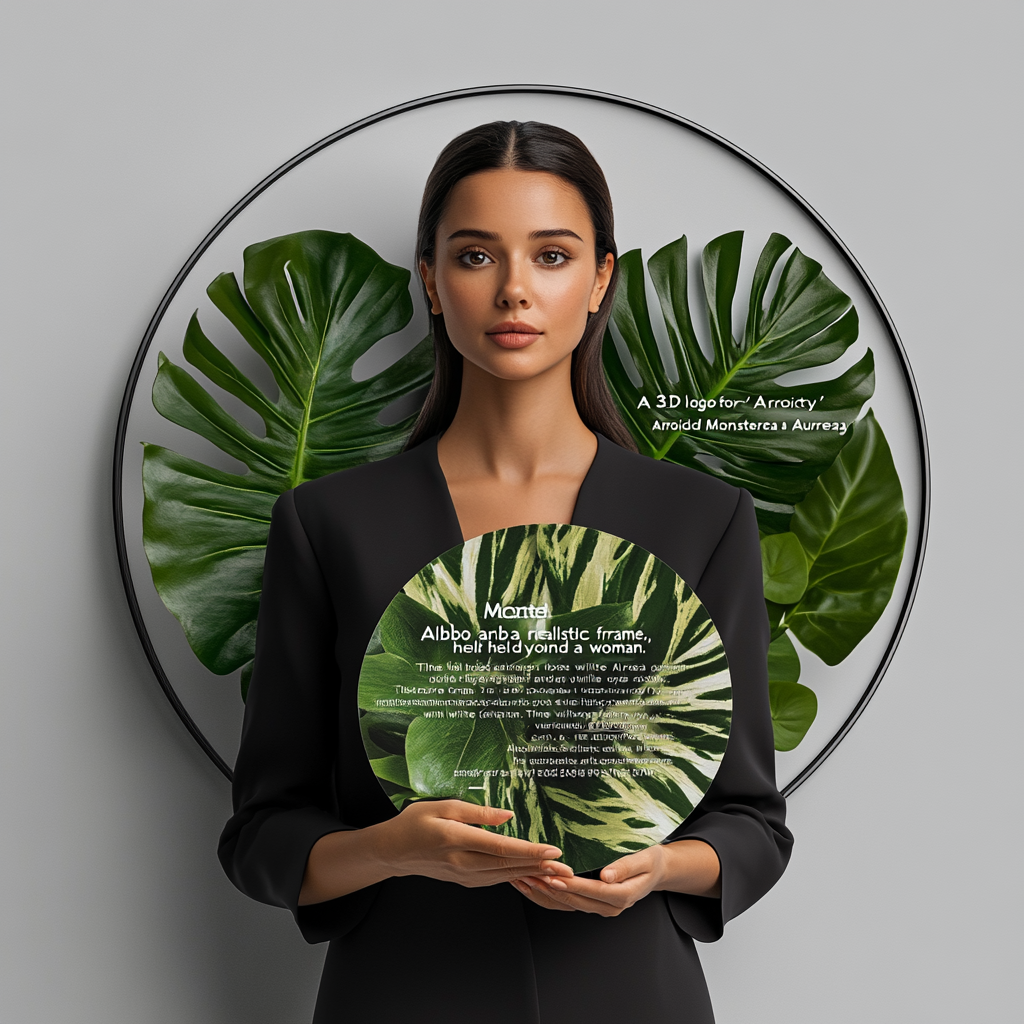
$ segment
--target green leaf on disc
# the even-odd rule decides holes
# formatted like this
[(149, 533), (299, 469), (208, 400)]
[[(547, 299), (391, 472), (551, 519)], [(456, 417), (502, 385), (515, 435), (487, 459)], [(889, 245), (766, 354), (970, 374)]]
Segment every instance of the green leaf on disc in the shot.
[(805, 500), (797, 506), (791, 527), (810, 560), (808, 588), (797, 604), (786, 612), (784, 622), (802, 644), (832, 666), (844, 660), (875, 624), (890, 600), (900, 566), (907, 534), (907, 519), (902, 490), (889, 447), (872, 411), (856, 424), (852, 439), (834, 463), (819, 479)]
[(360, 708), (364, 710), (378, 710), (376, 701), (386, 699), (393, 695), (397, 685), (405, 686), (415, 692), (422, 684), (423, 678), (411, 663), (394, 654), (387, 652), (368, 656), (364, 660), (360, 680), (358, 699)]
[(794, 749), (800, 742), (815, 719), (817, 712), (817, 698), (811, 689), (797, 682), (780, 680), (769, 682), (769, 690), (775, 749), (780, 752)]
[[(781, 376), (795, 370), (832, 364), (858, 339), (858, 316), (850, 298), (823, 274), (822, 266), (795, 248), (786, 260), (769, 300), (770, 279), (791, 244), (783, 235), (772, 233), (755, 268), (744, 329), (733, 332), (732, 310), (741, 262), (742, 231), (712, 239), (702, 253), (702, 274), (713, 359), (705, 357), (692, 324), (688, 294), (687, 240), (685, 236), (659, 250), (647, 264), (661, 307), (671, 353), (667, 366), (661, 354), (648, 307), (641, 251), (629, 251), (620, 258), (620, 278), (612, 314), (640, 386), (633, 381), (609, 331), (605, 339), (604, 362), (611, 389), (641, 452), (714, 475), (753, 493), (761, 527), (769, 533), (785, 530), (794, 505), (801, 501), (850, 438), (850, 427), (874, 389), (873, 355), (870, 350), (852, 367), (828, 381), (788, 386), (776, 383)], [(776, 430), (730, 430), (720, 424), (745, 421), (766, 422)], [(679, 407), (658, 410), (658, 395), (686, 399)], [(700, 429), (686, 430), (668, 424), (700, 419)], [(702, 411), (698, 403), (716, 402)]]
[(808, 582), (808, 560), (799, 541), (792, 532), (763, 536), (761, 543), (764, 594), (768, 600), (781, 604), (795, 604), (806, 590)]
[(406, 757), (397, 755), (390, 756), (370, 760), (371, 767), (377, 777), (393, 783), (406, 789), (410, 789), (410, 784), (406, 764)]
[(406, 754), (411, 788), (420, 795), (436, 797), (453, 797), (480, 802), (469, 790), (469, 786), (478, 785), (477, 779), (458, 776), (460, 770), (486, 765), (505, 766), (510, 743), (519, 737), (508, 735), (500, 721), (475, 718), (449, 719), (417, 717), (410, 726), (406, 742)]
[(243, 474), (224, 472), (156, 445), (145, 445), (143, 537), (156, 588), (164, 604), (180, 620), (191, 648), (208, 669), (224, 675), (252, 660), (266, 540), (272, 507), (279, 494), (309, 479), (399, 452), (415, 417), (385, 425), (378, 419), (383, 409), (427, 384), (434, 364), (428, 339), (378, 375), (356, 382), (352, 372), (355, 361), (380, 340), (404, 328), (412, 314), (408, 271), (388, 263), (352, 235), (308, 230), (246, 247), (242, 289), (233, 274), (221, 274), (207, 289), (212, 302), (270, 369), (279, 392), (276, 399), (266, 394), (208, 339), (194, 314), (188, 326), (183, 346), (184, 358), (208, 380), (237, 398), (261, 417), (266, 435), (255, 434), (231, 415), (193, 375), (161, 354), (152, 397), (159, 413), (208, 440), (247, 468)]

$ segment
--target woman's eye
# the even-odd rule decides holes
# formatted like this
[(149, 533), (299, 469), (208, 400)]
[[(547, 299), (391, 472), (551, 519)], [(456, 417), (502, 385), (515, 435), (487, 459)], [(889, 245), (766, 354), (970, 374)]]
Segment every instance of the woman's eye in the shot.
[(460, 254), (458, 258), (459, 262), (466, 266), (475, 267), (483, 266), (492, 261), (486, 253), (479, 251), (470, 251)]
[(558, 251), (551, 250), (540, 253), (539, 262), (545, 266), (559, 266), (566, 262), (568, 258), (564, 253)]

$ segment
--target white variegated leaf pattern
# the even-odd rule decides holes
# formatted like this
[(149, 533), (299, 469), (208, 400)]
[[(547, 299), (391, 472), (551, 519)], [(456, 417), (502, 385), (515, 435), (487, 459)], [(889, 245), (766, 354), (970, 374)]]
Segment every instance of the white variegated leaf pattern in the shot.
[[(477, 537), (445, 553), (417, 574), (388, 609), (367, 652), (359, 688), (362, 730), (372, 765), (397, 808), (420, 798), (453, 797), (510, 808), (516, 815), (500, 832), (556, 844), (577, 872), (597, 868), (622, 855), (662, 841), (681, 825), (706, 792), (718, 769), (728, 741), (732, 703), (729, 670), (719, 633), (693, 590), (665, 564), (642, 548), (606, 533), (577, 526), (544, 524), (503, 530)], [(417, 643), (424, 626), (443, 624), (475, 634), (496, 624), (483, 616), (487, 603), (519, 606), (548, 606), (548, 620), (502, 620), (507, 629), (551, 629), (554, 625), (585, 621), (612, 629), (642, 630), (650, 640), (642, 662), (589, 652), (576, 662), (626, 666), (585, 708), (564, 711), (563, 729), (530, 736), (523, 717), (454, 719), (408, 699), (397, 711), (381, 707), (398, 682), (414, 682), (416, 660), (445, 657), (442, 644), (431, 650)], [(636, 721), (643, 721), (657, 753), (642, 769), (593, 771), (549, 779), (521, 770), (523, 750), (557, 758), (574, 750), (581, 732), (599, 739), (608, 762), (638, 765)], [(544, 675), (549, 655), (523, 657), (511, 671), (489, 672), (489, 682), (509, 693), (525, 694), (534, 679)], [(467, 765), (505, 771), (471, 784), (454, 773)]]

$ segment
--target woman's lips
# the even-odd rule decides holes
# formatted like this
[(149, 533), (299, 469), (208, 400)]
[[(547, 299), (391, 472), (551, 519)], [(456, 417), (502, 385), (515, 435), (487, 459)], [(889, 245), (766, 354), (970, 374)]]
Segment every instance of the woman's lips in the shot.
[(516, 321), (506, 321), (496, 325), (486, 333), (489, 338), (502, 348), (511, 349), (523, 348), (534, 342), (541, 336), (541, 332), (528, 323)]

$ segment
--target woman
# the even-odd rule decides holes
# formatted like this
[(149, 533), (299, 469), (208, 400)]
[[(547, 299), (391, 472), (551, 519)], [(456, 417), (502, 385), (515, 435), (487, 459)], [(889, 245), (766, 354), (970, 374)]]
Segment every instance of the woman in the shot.
[[(282, 496), (275, 508), (268, 547), (254, 670), (235, 775), (235, 811), (222, 836), (220, 858), (236, 886), (257, 900), (291, 909), (307, 941), (330, 941), (314, 1020), (518, 1024), (712, 1022), (713, 1013), (692, 938), (709, 941), (781, 877), (792, 845), (776, 783), (766, 677), (768, 629), (762, 595), (758, 535), (750, 495), (704, 475), (639, 456), (608, 392), (600, 352), (617, 277), (611, 203), (602, 172), (582, 142), (561, 129), (537, 123), (497, 122), (467, 132), (445, 147), (428, 179), (420, 215), (417, 260), (430, 308), (436, 359), (436, 376), (404, 454), (314, 481)], [(477, 827), (503, 823), (511, 813), (452, 800), (421, 801), (396, 814), (370, 769), (359, 734), (355, 695), (362, 655), (386, 604), (421, 567), (461, 541), (499, 528), (540, 522), (580, 524), (629, 539), (657, 555), (692, 585), (722, 635), (733, 684), (733, 731), (718, 774), (698, 808), (665, 843), (619, 859), (594, 878), (576, 877), (554, 847), (502, 836)]]

